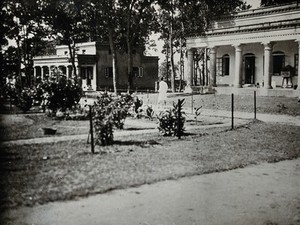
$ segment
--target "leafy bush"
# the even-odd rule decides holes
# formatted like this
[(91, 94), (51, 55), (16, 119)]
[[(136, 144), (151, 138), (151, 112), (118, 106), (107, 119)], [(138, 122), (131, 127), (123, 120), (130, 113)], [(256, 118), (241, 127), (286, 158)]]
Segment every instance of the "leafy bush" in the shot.
[(178, 103), (173, 103), (173, 108), (160, 113), (158, 116), (159, 124), (158, 130), (165, 136), (176, 136), (180, 138), (183, 135), (184, 131), (184, 125), (185, 121), (184, 112), (182, 112), (183, 107), (185, 99), (181, 100), (178, 100)]
[(153, 120), (154, 115), (154, 111), (152, 107), (153, 106), (147, 106), (146, 111), (146, 116), (149, 120)]
[(140, 118), (141, 116), (142, 109), (139, 108), (143, 105), (143, 101), (138, 98), (139, 97), (134, 97), (133, 100), (133, 108), (137, 118)]
[(98, 100), (95, 102), (94, 109), (95, 109), (93, 119), (94, 119), (95, 137), (95, 144), (104, 146), (113, 144), (113, 131), (114, 127), (119, 129), (123, 129), (124, 125), (125, 119), (128, 115), (128, 112), (133, 103), (132, 96), (128, 95), (114, 96), (105, 93), (96, 99)]
[(57, 74), (58, 78), (52, 78), (49, 80), (43, 82), (40, 86), (42, 90), (43, 94), (43, 103), (47, 109), (51, 110), (51, 111), (53, 115), (59, 110), (63, 112), (64, 112), (68, 109), (70, 109), (78, 103), (82, 95), (82, 89), (79, 83), (75, 80), (67, 78), (65, 75), (61, 75)]
[(16, 93), (15, 102), (16, 106), (24, 112), (25, 112), (29, 111), (33, 104), (33, 101), (35, 93), (34, 90), (31, 90), (27, 88), (25, 88), (20, 92), (22, 93)]

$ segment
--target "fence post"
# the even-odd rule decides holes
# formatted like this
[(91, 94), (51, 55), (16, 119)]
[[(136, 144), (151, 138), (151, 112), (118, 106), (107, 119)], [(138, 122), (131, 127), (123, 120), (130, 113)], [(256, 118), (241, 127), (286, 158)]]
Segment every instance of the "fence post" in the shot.
[(194, 102), (193, 98), (193, 94), (192, 92), (191, 99), (191, 114), (193, 114)]
[(177, 126), (177, 135), (178, 139), (181, 139), (181, 123), (180, 125), (181, 119), (180, 121), (181, 115), (181, 110), (180, 103), (180, 99), (178, 99), (178, 103), (177, 108), (178, 106), (178, 111)]
[(254, 91), (254, 118), (256, 121), (256, 109), (257, 111), (256, 102), (256, 91)]
[(234, 95), (232, 92), (231, 99), (231, 110), (232, 108), (231, 117), (231, 121), (232, 119), (231, 124), (231, 128), (233, 131), (234, 127)]
[(93, 106), (89, 105), (89, 112), (90, 126), (91, 142), (91, 151), (94, 155), (94, 144), (93, 129), (92, 114), (92, 107)]

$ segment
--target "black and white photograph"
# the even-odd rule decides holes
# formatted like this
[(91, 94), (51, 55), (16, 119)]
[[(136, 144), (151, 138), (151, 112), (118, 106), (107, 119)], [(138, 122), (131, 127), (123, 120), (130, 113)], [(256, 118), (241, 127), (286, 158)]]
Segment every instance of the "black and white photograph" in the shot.
[(300, 225), (300, 69), (299, 65), (300, 45), (300, 0), (0, 0), (0, 225)]

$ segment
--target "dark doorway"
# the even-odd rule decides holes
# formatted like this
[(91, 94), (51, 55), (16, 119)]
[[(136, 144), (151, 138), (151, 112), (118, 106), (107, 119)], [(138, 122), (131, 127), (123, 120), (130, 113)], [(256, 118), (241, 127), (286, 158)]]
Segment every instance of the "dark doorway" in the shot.
[(245, 84), (255, 84), (255, 55), (253, 54), (247, 54), (244, 56), (245, 68)]

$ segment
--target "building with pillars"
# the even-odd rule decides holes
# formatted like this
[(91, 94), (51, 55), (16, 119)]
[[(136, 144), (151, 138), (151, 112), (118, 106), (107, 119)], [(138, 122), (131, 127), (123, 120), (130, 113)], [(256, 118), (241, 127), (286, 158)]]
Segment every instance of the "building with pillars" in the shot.
[[(198, 85), (221, 86), (230, 86), (238, 89), (253, 86), (259, 87), (262, 93), (268, 94), (269, 90), (277, 87), (289, 87), (292, 89), (300, 89), (300, 79), (297, 78), (300, 73), (299, 61), (300, 47), (300, 7), (296, 2), (288, 4), (243, 11), (229, 17), (223, 18), (213, 23), (211, 27), (204, 36), (191, 37), (187, 38), (187, 51), (186, 74), (187, 85), (193, 88)], [(291, 77), (285, 77), (281, 76), (288, 65)]]
[[(76, 44), (77, 50), (75, 59), (76, 73), (80, 78), (82, 82), (82, 86), (83, 90), (97, 91), (98, 90), (108, 90), (113, 88), (112, 57), (109, 46), (110, 45), (93, 42), (82, 43)], [(37, 82), (40, 80), (46, 79), (54, 74), (54, 71), (58, 71), (63, 74), (67, 75), (69, 77), (73, 77), (75, 73), (71, 64), (69, 54), (68, 46), (56, 46), (56, 55), (50, 55), (34, 57), (33, 61), (34, 73), (34, 77)], [(133, 64), (132, 87), (134, 89), (144, 89), (155, 90), (155, 83), (158, 79), (158, 57), (152, 56), (146, 56), (143, 54), (144, 50), (143, 48), (139, 48), (133, 51)], [(127, 54), (117, 52), (117, 70), (119, 75), (117, 78), (117, 85), (118, 89), (127, 89), (128, 80), (127, 71)]]

